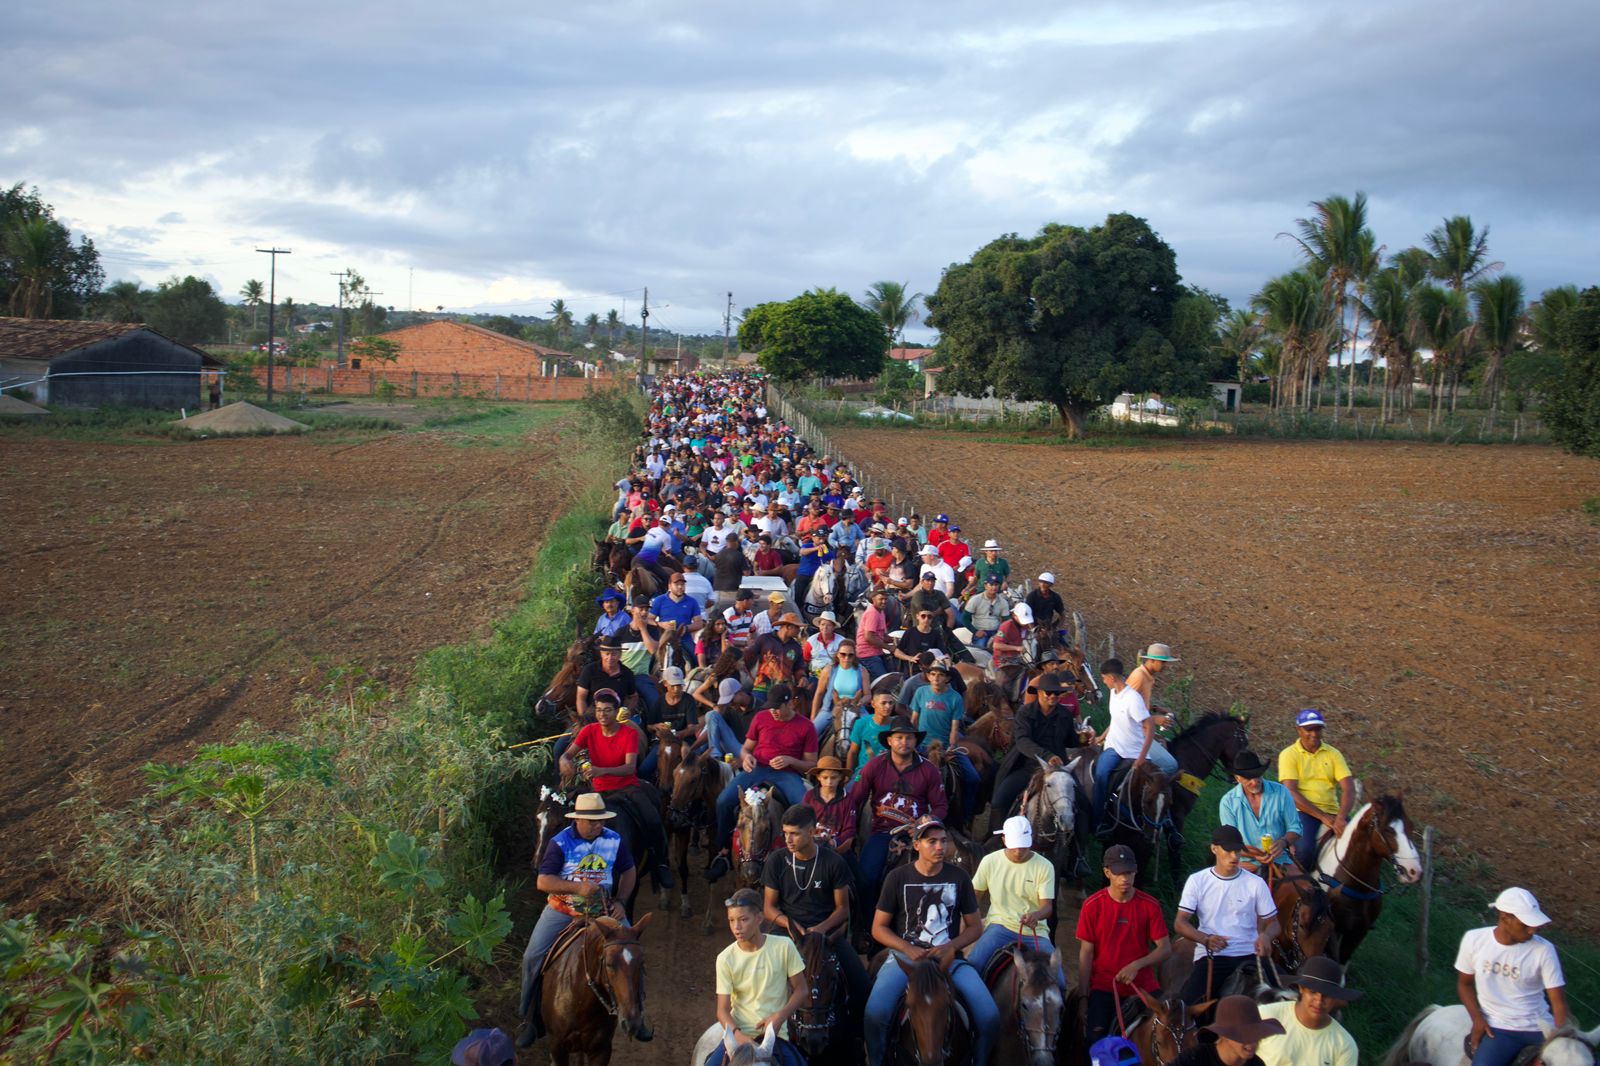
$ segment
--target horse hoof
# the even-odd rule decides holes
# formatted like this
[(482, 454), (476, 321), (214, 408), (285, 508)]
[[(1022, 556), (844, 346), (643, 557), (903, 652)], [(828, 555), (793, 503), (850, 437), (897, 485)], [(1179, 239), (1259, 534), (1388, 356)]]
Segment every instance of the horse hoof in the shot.
[(680, 917), (686, 920), (692, 918), (693, 914), (693, 908), (685, 904), (680, 910)]

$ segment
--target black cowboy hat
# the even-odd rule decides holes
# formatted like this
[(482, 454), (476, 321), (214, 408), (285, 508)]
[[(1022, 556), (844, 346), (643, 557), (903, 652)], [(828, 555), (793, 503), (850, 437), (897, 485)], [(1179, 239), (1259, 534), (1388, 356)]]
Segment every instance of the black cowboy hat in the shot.
[(1344, 973), (1337, 961), (1326, 956), (1314, 956), (1303, 963), (1298, 973), (1289, 979), (1289, 984), (1320, 993), (1332, 999), (1347, 1003), (1351, 1003), (1361, 998), (1364, 993), (1347, 987), (1344, 983)]
[(880, 730), (878, 735), (880, 744), (886, 746), (889, 737), (896, 733), (912, 734), (916, 737), (919, 744), (926, 738), (926, 732), (919, 729), (904, 716), (897, 715), (891, 718), (886, 728)]
[(1033, 682), (1031, 687), (1037, 692), (1059, 694), (1069, 692), (1070, 688), (1058, 675), (1047, 673), (1036, 678)]
[(616, 640), (614, 636), (607, 636), (601, 638), (596, 646), (598, 650), (605, 651), (622, 651), (622, 644)]
[(1233, 761), (1232, 768), (1233, 773), (1237, 776), (1254, 779), (1262, 777), (1268, 765), (1254, 752), (1248, 749), (1238, 753)]

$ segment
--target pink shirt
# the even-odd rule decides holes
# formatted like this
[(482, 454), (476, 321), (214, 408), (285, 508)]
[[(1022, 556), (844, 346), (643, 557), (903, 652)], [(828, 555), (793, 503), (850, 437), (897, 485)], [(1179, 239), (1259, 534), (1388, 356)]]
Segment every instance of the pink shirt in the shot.
[(888, 632), (886, 615), (874, 606), (869, 605), (863, 614), (858, 626), (856, 646), (858, 660), (882, 655), (880, 648), (874, 646), (865, 639), (868, 633), (875, 633), (880, 641), (886, 645)]

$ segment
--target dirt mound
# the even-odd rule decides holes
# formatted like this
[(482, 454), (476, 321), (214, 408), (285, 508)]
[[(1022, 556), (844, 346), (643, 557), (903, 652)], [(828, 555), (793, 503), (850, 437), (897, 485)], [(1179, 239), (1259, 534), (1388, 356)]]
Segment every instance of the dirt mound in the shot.
[(310, 427), (243, 401), (233, 403), (213, 411), (179, 420), (173, 423), (193, 431), (219, 435), (270, 432), (279, 433), (296, 432)]
[(22, 400), (14, 396), (0, 394), (0, 417), (35, 417), (48, 415), (50, 411)]

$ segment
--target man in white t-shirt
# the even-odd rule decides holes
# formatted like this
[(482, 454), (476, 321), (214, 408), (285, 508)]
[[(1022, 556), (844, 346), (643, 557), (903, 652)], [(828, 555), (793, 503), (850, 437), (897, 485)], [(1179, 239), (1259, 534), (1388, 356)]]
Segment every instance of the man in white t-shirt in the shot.
[(1151, 714), (1138, 690), (1127, 684), (1124, 667), (1120, 660), (1114, 658), (1105, 660), (1101, 667), (1101, 677), (1110, 693), (1109, 702), (1110, 721), (1106, 731), (1095, 741), (1105, 746), (1093, 769), (1093, 810), (1099, 831), (1106, 829), (1111, 821), (1106, 811), (1112, 777), (1122, 760), (1131, 760), (1135, 767), (1147, 759), (1162, 773), (1172, 775), (1179, 770), (1176, 761), (1155, 737), (1156, 727), (1172, 722), (1169, 716)]
[(1546, 1031), (1566, 1025), (1569, 1018), (1564, 992), (1564, 977), (1555, 946), (1533, 931), (1551, 922), (1531, 892), (1515, 886), (1502, 891), (1493, 904), (1499, 916), (1495, 926), (1470, 930), (1463, 935), (1455, 962), (1458, 995), (1473, 1022), (1467, 1042), (1474, 1066), (1507, 1066), (1525, 1046), (1542, 1044)]
[(922, 565), (919, 573), (934, 573), (936, 588), (947, 597), (953, 597), (955, 593), (955, 573), (952, 567), (941, 559), (937, 548), (929, 545), (922, 548)]
[(701, 541), (707, 553), (714, 556), (722, 551), (724, 546), (736, 535), (736, 531), (726, 523), (725, 514), (719, 510), (712, 513), (712, 525), (705, 528), (701, 535)]
[(779, 507), (774, 503), (767, 507), (766, 513), (756, 518), (754, 524), (756, 529), (771, 536), (775, 543), (789, 535), (788, 524), (781, 515)]
[(1195, 955), (1194, 966), (1179, 995), (1189, 1005), (1216, 998), (1231, 976), (1255, 956), (1267, 956), (1280, 929), (1271, 892), (1262, 878), (1241, 868), (1239, 861), (1245, 844), (1237, 828), (1224, 823), (1213, 832), (1210, 843), (1215, 865), (1191, 874), (1184, 884), (1174, 924), (1176, 935), (1200, 945)]

